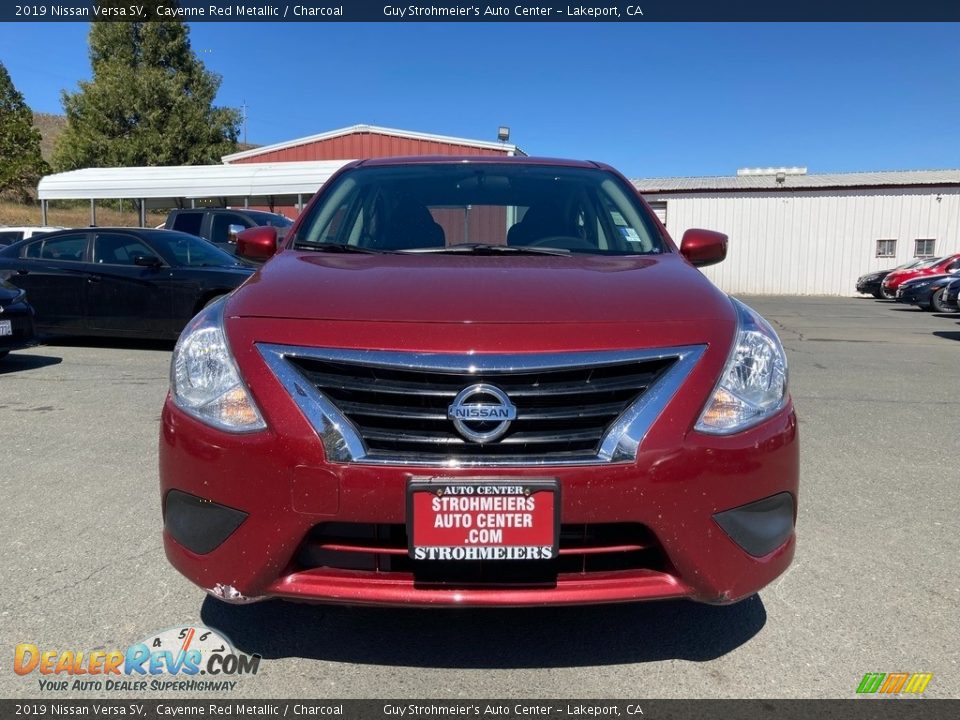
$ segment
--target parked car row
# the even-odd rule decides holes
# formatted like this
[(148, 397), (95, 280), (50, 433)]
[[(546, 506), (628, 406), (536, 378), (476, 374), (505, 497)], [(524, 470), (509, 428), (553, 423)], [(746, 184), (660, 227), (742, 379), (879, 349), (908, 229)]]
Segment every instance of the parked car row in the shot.
[(918, 260), (893, 269), (865, 274), (858, 279), (856, 286), (858, 292), (871, 294), (878, 298), (894, 299), (900, 302), (917, 306), (923, 309), (939, 312), (953, 312), (958, 310), (957, 298), (960, 287), (960, 253), (952, 255), (924, 260)]
[(20, 240), (63, 229), (62, 227), (56, 226), (0, 226), (0, 247), (9, 245)]
[(236, 288), (254, 272), (254, 267), (201, 238), (177, 231), (122, 227), (93, 227), (56, 231), (18, 241), (0, 251), (0, 355), (30, 342), (35, 331), (55, 335), (85, 335), (175, 339), (189, 320), (205, 306)]

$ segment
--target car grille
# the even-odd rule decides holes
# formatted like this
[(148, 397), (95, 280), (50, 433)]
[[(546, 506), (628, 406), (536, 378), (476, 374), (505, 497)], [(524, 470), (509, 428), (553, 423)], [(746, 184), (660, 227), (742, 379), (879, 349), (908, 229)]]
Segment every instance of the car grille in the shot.
[[(304, 358), (289, 359), (299, 372), (340, 410), (358, 431), (372, 459), (382, 455), (397, 458), (440, 458), (466, 461), (529, 455), (546, 459), (595, 455), (607, 428), (671, 366), (676, 358), (660, 358), (648, 361), (568, 369), (486, 374), (453, 373), (377, 367)], [(448, 416), (448, 408), (462, 389), (485, 382), (504, 391), (517, 408), (517, 415), (504, 435), (493, 442), (481, 444), (463, 439)], [(500, 422), (475, 422), (480, 431), (496, 427)]]
[[(550, 464), (591, 464), (633, 461), (649, 426), (656, 420), (705, 351), (705, 345), (643, 350), (504, 355), (435, 354), (319, 348), (258, 344), (259, 352), (320, 437), (328, 461), (449, 467), (460, 466), (536, 466)], [(472, 413), (483, 407), (508, 412), (508, 417), (489, 420), (475, 418), (450, 419), (456, 408)]]
[(406, 573), (420, 583), (499, 584), (553, 584), (559, 575), (602, 573), (643, 569), (663, 572), (669, 569), (662, 549), (652, 532), (642, 524), (632, 523), (566, 524), (561, 526), (558, 557), (548, 561), (425, 561), (412, 559), (408, 553), (406, 527), (401, 524), (325, 523), (314, 527), (299, 548), (294, 558), (295, 570), (331, 569), (379, 573)]

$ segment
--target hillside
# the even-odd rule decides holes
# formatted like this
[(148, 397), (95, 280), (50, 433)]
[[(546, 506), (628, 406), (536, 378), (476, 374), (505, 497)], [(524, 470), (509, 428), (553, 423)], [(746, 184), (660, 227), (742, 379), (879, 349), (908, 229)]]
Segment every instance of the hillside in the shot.
[[(50, 163), (56, 141), (65, 128), (67, 121), (66, 116), (34, 112), (34, 125), (41, 133), (41, 150), (43, 158)], [(237, 152), (261, 146), (256, 144), (237, 143)]]
[(66, 116), (34, 112), (33, 117), (33, 125), (40, 131), (41, 137), (41, 152), (44, 159), (49, 163), (51, 159), (55, 142), (66, 126)]

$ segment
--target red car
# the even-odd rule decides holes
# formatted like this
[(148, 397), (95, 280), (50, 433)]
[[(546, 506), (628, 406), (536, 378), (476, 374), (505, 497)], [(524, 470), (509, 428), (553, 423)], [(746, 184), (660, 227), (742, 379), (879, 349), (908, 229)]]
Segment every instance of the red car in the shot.
[[(607, 165), (573, 161), (476, 157), (354, 161), (328, 181), (299, 218), (276, 256), (224, 301), (206, 308), (185, 329), (173, 354), (170, 392), (161, 415), (160, 472), (166, 554), (179, 572), (220, 600), (239, 603), (272, 597), (317, 602), (435, 606), (582, 604), (675, 598), (727, 604), (751, 596), (786, 570), (794, 554), (798, 483), (798, 429), (787, 387), (787, 358), (774, 330), (754, 310), (720, 292), (695, 268), (725, 258), (726, 235), (689, 229), (679, 249), (629, 182)], [(248, 257), (273, 254), (276, 230), (264, 226), (238, 235), (238, 252)]]
[(884, 279), (881, 286), (881, 294), (888, 299), (895, 299), (898, 289), (902, 283), (923, 276), (948, 274), (960, 270), (960, 253), (949, 256), (934, 258), (911, 268), (896, 270), (888, 274)]

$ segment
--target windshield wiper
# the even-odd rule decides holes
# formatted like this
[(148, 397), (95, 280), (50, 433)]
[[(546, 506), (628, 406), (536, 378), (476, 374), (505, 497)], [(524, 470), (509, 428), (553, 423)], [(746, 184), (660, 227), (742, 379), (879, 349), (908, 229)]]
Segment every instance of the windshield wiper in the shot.
[(569, 256), (571, 251), (565, 249), (545, 247), (495, 245), (480, 243), (465, 243), (444, 247), (416, 248), (407, 250), (397, 251), (403, 253), (448, 254), (499, 255), (503, 254), (536, 255)]
[(301, 250), (307, 250), (320, 252), (343, 253), (379, 254), (387, 251), (367, 248), (355, 245), (351, 245), (343, 243), (321, 243), (299, 242), (294, 244), (294, 249)]

